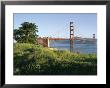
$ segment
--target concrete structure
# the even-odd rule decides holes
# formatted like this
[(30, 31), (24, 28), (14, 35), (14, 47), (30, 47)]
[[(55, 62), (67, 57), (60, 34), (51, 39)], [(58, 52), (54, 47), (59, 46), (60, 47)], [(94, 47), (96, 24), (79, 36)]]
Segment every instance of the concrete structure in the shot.
[(49, 38), (47, 37), (43, 37), (45, 38), (38, 38), (37, 40), (38, 44), (40, 44), (44, 46), (45, 47), (49, 47)]

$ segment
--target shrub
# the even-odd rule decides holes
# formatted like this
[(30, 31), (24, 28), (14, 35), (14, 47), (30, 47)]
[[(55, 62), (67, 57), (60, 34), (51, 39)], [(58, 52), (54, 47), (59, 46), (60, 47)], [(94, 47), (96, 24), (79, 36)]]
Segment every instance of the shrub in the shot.
[(97, 73), (97, 61), (96, 54), (83, 54), (71, 53), (68, 51), (51, 50), (48, 48), (44, 47), (40, 45), (37, 45), (25, 43), (17, 43), (15, 44), (14, 45), (14, 74), (17, 75), (96, 75)]

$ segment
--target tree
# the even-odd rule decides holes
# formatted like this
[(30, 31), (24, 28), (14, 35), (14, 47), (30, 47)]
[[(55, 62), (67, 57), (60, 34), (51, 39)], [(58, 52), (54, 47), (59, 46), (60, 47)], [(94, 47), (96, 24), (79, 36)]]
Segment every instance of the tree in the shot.
[(17, 29), (14, 29), (14, 38), (17, 42), (22, 43), (31, 43), (35, 44), (37, 41), (36, 40), (38, 36), (36, 33), (38, 32), (38, 26), (35, 25), (35, 23), (24, 22), (20, 25), (22, 26)]

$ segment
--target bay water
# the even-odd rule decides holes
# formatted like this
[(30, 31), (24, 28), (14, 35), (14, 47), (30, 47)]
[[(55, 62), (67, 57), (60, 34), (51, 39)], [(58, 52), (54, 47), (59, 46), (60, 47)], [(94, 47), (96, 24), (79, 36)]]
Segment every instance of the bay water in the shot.
[[(87, 43), (82, 42), (78, 42), (76, 41), (78, 40), (74, 41), (73, 48), (73, 52), (83, 53), (88, 54), (89, 54), (93, 53), (91, 54), (95, 53), (96, 55), (97, 51), (97, 45), (96, 41), (94, 42), (95, 41), (89, 42), (85, 42)], [(50, 42), (49, 46), (52, 48), (57, 48), (59, 50), (66, 50), (70, 51), (70, 41), (68, 40), (50, 40)]]

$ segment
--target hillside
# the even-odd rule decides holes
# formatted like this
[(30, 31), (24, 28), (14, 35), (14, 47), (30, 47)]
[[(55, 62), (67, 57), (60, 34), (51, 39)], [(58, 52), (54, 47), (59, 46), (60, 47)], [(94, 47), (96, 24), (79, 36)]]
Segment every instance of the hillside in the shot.
[(42, 45), (37, 45), (25, 43), (15, 43), (14, 46), (14, 75), (96, 75), (97, 73), (97, 59), (96, 54), (83, 54), (71, 53), (68, 51), (62, 51), (51, 49), (44, 47), (40, 46)]

